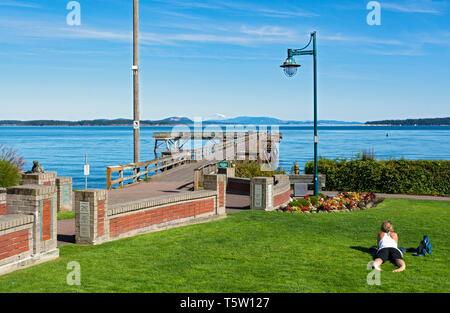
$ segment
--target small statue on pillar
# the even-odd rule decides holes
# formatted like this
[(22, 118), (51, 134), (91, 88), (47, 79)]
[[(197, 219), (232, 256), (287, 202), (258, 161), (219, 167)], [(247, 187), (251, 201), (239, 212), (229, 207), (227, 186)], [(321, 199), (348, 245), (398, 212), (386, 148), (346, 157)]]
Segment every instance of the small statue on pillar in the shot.
[(33, 166), (31, 172), (32, 173), (44, 173), (44, 168), (40, 165), (38, 161), (34, 160), (33, 162)]

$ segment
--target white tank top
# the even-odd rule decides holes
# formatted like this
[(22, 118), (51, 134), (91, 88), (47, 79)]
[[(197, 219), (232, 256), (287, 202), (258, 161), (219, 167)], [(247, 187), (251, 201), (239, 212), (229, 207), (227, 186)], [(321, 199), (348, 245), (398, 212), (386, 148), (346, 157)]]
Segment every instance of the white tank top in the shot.
[(397, 243), (391, 236), (390, 238), (390, 233), (385, 233), (383, 238), (379, 241), (379, 249), (386, 248), (397, 248)]

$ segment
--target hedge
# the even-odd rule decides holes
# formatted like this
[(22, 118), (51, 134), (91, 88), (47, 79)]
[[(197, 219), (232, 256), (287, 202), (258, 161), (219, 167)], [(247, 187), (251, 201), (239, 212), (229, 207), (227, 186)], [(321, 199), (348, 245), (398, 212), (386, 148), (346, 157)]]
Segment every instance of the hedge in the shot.
[(261, 165), (254, 161), (247, 161), (243, 162), (236, 162), (235, 165), (235, 176), (238, 177), (242, 178), (263, 177), (271, 177), (276, 174), (286, 174), (285, 170), (279, 168), (275, 170), (271, 171), (264, 171), (261, 169)]
[(17, 167), (8, 161), (0, 160), (0, 187), (6, 188), (12, 186), (19, 185), (21, 176), (19, 171)]
[[(400, 194), (424, 194), (450, 196), (450, 161), (446, 160), (376, 160), (370, 159), (366, 160), (356, 159), (349, 160), (343, 159), (330, 159), (320, 158), (318, 161), (318, 173), (326, 175), (326, 190), (341, 191), (377, 192), (381, 193)], [(314, 162), (308, 162), (305, 167), (305, 173), (310, 174), (314, 174)]]

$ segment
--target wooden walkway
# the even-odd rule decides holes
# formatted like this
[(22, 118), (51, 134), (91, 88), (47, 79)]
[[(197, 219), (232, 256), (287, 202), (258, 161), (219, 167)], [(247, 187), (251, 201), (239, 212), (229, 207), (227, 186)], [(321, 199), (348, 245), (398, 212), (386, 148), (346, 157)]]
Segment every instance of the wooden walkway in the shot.
[(174, 168), (159, 176), (151, 178), (149, 182), (143, 182), (119, 189), (115, 189), (108, 191), (108, 195), (109, 205), (113, 205), (157, 196), (170, 195), (170, 194), (187, 192), (193, 188), (193, 183), (194, 169), (209, 162), (206, 160), (191, 163)]

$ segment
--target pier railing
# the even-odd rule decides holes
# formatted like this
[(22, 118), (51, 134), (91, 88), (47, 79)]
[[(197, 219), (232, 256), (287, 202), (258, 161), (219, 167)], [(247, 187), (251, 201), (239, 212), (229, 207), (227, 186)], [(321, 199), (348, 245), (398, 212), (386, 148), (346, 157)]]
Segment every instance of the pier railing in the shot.
[[(123, 187), (125, 182), (130, 180), (134, 183), (138, 182), (143, 175), (147, 180), (153, 172), (153, 176), (189, 162), (192, 160), (191, 155), (189, 151), (183, 151), (172, 155), (148, 161), (115, 166), (107, 166), (107, 189), (111, 190), (115, 184), (119, 184), (119, 187)], [(112, 172), (118, 172), (119, 178), (112, 181)], [(123, 172), (133, 170), (133, 175), (125, 177)]]

